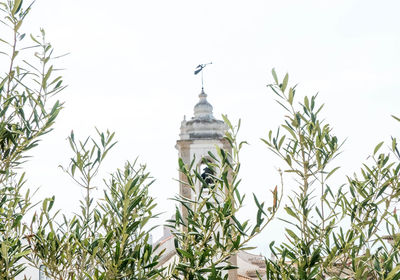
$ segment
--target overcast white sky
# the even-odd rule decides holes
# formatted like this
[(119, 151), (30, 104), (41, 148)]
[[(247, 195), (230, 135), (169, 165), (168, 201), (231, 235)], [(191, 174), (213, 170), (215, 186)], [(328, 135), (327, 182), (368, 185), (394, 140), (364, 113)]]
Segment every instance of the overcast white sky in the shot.
[[(60, 62), (66, 69), (64, 75), (69, 87), (58, 97), (66, 103), (53, 133), (44, 138), (27, 167), (31, 187), (41, 187), (38, 198), (55, 194), (57, 198), (57, 206), (68, 212), (77, 208), (81, 190), (56, 166), (66, 164), (70, 155), (66, 138), (72, 129), (81, 137), (95, 133), (94, 126), (115, 131), (119, 142), (103, 169), (104, 176), (128, 160), (134, 160), (138, 155), (140, 161), (146, 163), (157, 180), (151, 192), (157, 199), (159, 212), (167, 211), (163, 218), (170, 216), (174, 203), (168, 200), (178, 191), (177, 178), (177, 152), (174, 148), (183, 115), (191, 116), (200, 88), (200, 79), (192, 73), (197, 64), (212, 61), (205, 74), (205, 88), (216, 117), (225, 112), (233, 120), (242, 119), (241, 137), (251, 143), (242, 153), (242, 191), (250, 195), (242, 215), (249, 216), (253, 208), (250, 193), (255, 192), (263, 199), (269, 196), (269, 190), (278, 183), (276, 168), (283, 167), (258, 139), (282, 122), (282, 109), (274, 102), (273, 95), (265, 86), (272, 81), (270, 70), (275, 67), (280, 76), (289, 71), (291, 84), (298, 83), (298, 95), (319, 93), (319, 100), (326, 104), (323, 114), (332, 125), (339, 138), (347, 140), (337, 164), (345, 167), (339, 175), (354, 173), (379, 141), (388, 140), (391, 135), (399, 135), (400, 124), (391, 119), (390, 114), (400, 115), (399, 101), (400, 83), (400, 1), (394, 0), (287, 1), (179, 0), (117, 1), (89, 0), (81, 1), (37, 0), (27, 23), (32, 32), (44, 27), (52, 44), (60, 54), (67, 52), (72, 53)], [(267, 229), (255, 243), (259, 248), (257, 252), (267, 252), (267, 244), (274, 239), (279, 239), (275, 230)], [(336, 180), (344, 183), (344, 178), (339, 176)], [(287, 186), (286, 192), (290, 193), (291, 186)]]

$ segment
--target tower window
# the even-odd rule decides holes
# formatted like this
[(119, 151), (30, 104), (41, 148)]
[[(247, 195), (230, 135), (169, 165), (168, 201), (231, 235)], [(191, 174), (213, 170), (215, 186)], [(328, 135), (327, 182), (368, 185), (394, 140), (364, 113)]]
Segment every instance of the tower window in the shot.
[(214, 174), (213, 170), (210, 169), (207, 164), (204, 163), (200, 165), (200, 170), (202, 179), (209, 185), (213, 184), (214, 182), (212, 175), (214, 175)]

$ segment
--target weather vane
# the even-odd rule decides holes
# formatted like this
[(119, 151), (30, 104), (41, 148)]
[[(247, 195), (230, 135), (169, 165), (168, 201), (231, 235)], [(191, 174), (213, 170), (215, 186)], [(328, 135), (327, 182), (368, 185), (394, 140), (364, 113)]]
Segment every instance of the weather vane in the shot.
[(202, 87), (202, 91), (204, 90), (203, 75), (203, 74), (202, 70), (208, 65), (213, 63), (211, 61), (210, 63), (202, 64), (198, 65), (195, 70), (194, 73), (194, 75), (196, 75), (200, 73), (201, 71), (201, 79)]

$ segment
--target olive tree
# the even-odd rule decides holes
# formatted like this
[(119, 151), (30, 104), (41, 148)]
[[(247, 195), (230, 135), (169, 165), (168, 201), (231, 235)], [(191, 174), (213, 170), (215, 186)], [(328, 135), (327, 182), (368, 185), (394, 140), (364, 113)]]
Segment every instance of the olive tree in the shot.
[[(232, 259), (239, 251), (254, 249), (249, 246), (249, 242), (267, 226), (274, 217), (279, 207), (282, 196), (282, 191), (278, 192), (277, 186), (272, 192), (272, 205), (266, 208), (265, 203), (260, 203), (254, 194), (254, 201), (257, 206), (256, 224), (250, 225), (249, 221), (240, 221), (237, 216), (238, 212), (242, 207), (245, 196), (240, 193), (240, 184), (241, 180), (239, 176), (240, 167), (239, 152), (247, 142), (237, 142), (237, 134), (241, 124), (233, 126), (227, 118), (223, 116), (225, 122), (229, 128), (224, 138), (229, 142), (232, 152), (216, 147), (217, 153), (208, 152), (213, 161), (203, 160), (209, 171), (207, 177), (202, 176), (194, 167), (194, 159), (190, 166), (186, 166), (180, 158), (179, 163), (179, 171), (187, 178), (182, 183), (188, 185), (194, 194), (194, 198), (190, 199), (178, 195), (175, 199), (178, 203), (174, 219), (169, 221), (169, 225), (172, 229), (177, 256), (177, 260), (170, 269), (171, 274), (166, 277), (171, 279), (228, 279), (228, 271), (237, 268)], [(186, 209), (187, 216), (183, 216), (183, 209)]]
[(94, 199), (93, 192), (97, 190), (99, 186), (94, 184), (94, 179), (98, 175), (100, 167), (110, 150), (117, 143), (113, 141), (114, 133), (104, 133), (98, 132), (98, 139), (89, 137), (82, 141), (76, 140), (73, 132), (68, 138), (73, 154), (68, 166), (62, 168), (73, 180), (77, 185), (84, 189), (86, 195), (80, 200), (81, 206), (81, 211), (67, 218), (67, 213), (52, 212), (55, 197), (44, 200), (40, 215), (34, 219), (31, 228), (30, 245), (32, 253), (27, 257), (32, 265), (38, 268), (44, 264), (44, 273), (54, 280), (71, 279), (155, 279), (160, 276), (161, 270), (157, 267), (159, 255), (155, 254), (150, 236), (152, 229), (148, 223), (157, 217), (154, 209), (156, 205), (153, 198), (149, 196), (148, 191), (150, 186), (153, 182), (144, 165), (127, 162), (123, 168), (110, 175), (109, 180), (104, 180), (105, 186), (103, 198), (99, 200)]
[(56, 75), (57, 71), (53, 65), (53, 48), (46, 40), (44, 31), (40, 30), (40, 36), (25, 36), (23, 25), (24, 21), (31, 9), (31, 5), (25, 5), (22, 0), (0, 1), (0, 58), (1, 62), (0, 67), (0, 172), (0, 279), (13, 279), (23, 271), (25, 267), (21, 259), (30, 252), (22, 240), (27, 230), (22, 221), (27, 212), (31, 208), (30, 192), (24, 189), (25, 178), (24, 174), (20, 169), (23, 162), (27, 160), (28, 152), (38, 144), (40, 137), (51, 131), (53, 125), (62, 105), (59, 101), (53, 101), (53, 96), (65, 88), (61, 76)]
[[(281, 158), (286, 166), (285, 172), (294, 179), (289, 183), (294, 191), (293, 195), (288, 195), (288, 205), (284, 207), (288, 218), (284, 218), (287, 241), (277, 246), (273, 242), (270, 246), (275, 259), (267, 260), (267, 279), (400, 279), (399, 248), (399, 241), (396, 237), (399, 230), (399, 223), (395, 206), (400, 197), (400, 164), (396, 138), (392, 138), (387, 152), (379, 152), (385, 142), (378, 143), (367, 163), (363, 164), (360, 173), (346, 177), (347, 184), (336, 186), (330, 182), (331, 177), (339, 167), (335, 166), (332, 162), (339, 153), (342, 144), (334, 134), (329, 124), (319, 117), (324, 105), (317, 105), (317, 96), (305, 97), (303, 101), (297, 102), (296, 87), (288, 87), (288, 74), (281, 83), (273, 69), (274, 83), (269, 86), (276, 95), (278, 103), (282, 106), (286, 113), (284, 122), (275, 133), (270, 131), (267, 138), (263, 140), (271, 151)], [(393, 239), (392, 245), (388, 244), (387, 239)]]
[[(236, 141), (240, 122), (235, 127), (224, 117), (229, 130), (225, 136), (231, 147), (231, 152), (218, 147), (216, 154), (208, 154), (214, 161), (203, 161), (209, 171), (207, 179), (198, 173), (193, 163), (187, 167), (180, 159), (179, 170), (185, 178), (185, 183), (195, 194), (192, 200), (179, 196), (174, 199), (178, 203), (174, 218), (167, 222), (172, 229), (177, 256), (176, 261), (167, 270), (159, 267), (160, 254), (150, 241), (151, 228), (150, 222), (157, 217), (155, 200), (147, 193), (153, 181), (145, 166), (128, 162), (104, 180), (104, 192), (101, 199), (95, 199), (93, 194), (97, 189), (94, 182), (107, 155), (115, 144), (114, 133), (97, 131), (98, 136), (77, 140), (72, 132), (68, 139), (73, 154), (68, 165), (61, 168), (85, 192), (78, 213), (72, 214), (55, 211), (56, 197), (45, 198), (29, 226), (22, 221), (32, 206), (30, 190), (25, 188), (26, 180), (22, 167), (32, 149), (37, 146), (42, 136), (51, 131), (63, 104), (53, 98), (66, 87), (53, 62), (55, 57), (53, 47), (47, 42), (44, 30), (40, 30), (40, 36), (25, 35), (23, 24), (32, 7), (21, 0), (0, 0), (0, 266), (0, 279), (13, 279), (22, 273), (26, 265), (23, 260), (38, 268), (44, 265), (45, 274), (55, 280), (114, 279), (227, 279), (229, 271), (236, 268), (232, 259), (239, 251), (251, 249), (248, 243), (267, 226), (276, 215), (282, 200), (284, 186), (272, 190), (272, 204), (268, 207), (254, 196), (256, 224), (239, 220), (237, 214), (243, 205), (244, 197), (240, 192), (240, 165), (239, 154), (245, 143)], [(290, 87), (288, 74), (280, 81), (273, 70), (274, 83), (269, 85), (286, 114), (284, 122), (276, 132), (271, 131), (263, 141), (285, 164), (283, 177), (289, 174), (293, 179), (290, 183), (295, 192), (287, 196), (288, 204), (284, 207), (287, 241), (281, 244), (270, 243), (273, 259), (266, 260), (266, 278), (271, 279), (400, 279), (399, 248), (400, 244), (399, 221), (396, 208), (400, 195), (400, 155), (397, 139), (393, 137), (385, 148), (384, 141), (377, 145), (359, 172), (347, 176), (345, 185), (335, 186), (330, 177), (339, 169), (333, 163), (342, 145), (329, 126), (320, 116), (324, 105), (318, 105), (316, 95), (297, 101), (296, 86)]]

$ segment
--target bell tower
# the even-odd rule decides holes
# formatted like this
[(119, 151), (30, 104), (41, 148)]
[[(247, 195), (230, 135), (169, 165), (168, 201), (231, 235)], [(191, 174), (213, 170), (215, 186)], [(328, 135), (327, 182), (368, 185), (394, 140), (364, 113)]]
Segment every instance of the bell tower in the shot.
[[(207, 100), (207, 93), (206, 95), (203, 88), (199, 96), (199, 102), (194, 107), (194, 116), (189, 120), (184, 119), (181, 123), (180, 134), (180, 138), (177, 142), (176, 146), (179, 156), (188, 167), (194, 158), (195, 160), (194, 166), (199, 166), (203, 158), (210, 158), (208, 154), (209, 152), (214, 153), (216, 152), (216, 145), (230, 152), (230, 146), (228, 142), (224, 137), (227, 127), (225, 123), (221, 120), (216, 119), (213, 115), (213, 107)], [(180, 195), (189, 199), (194, 195), (189, 187), (182, 183), (181, 182), (179, 191)], [(180, 174), (179, 179), (181, 181), (185, 181), (184, 175)]]
[[(194, 107), (194, 115), (190, 120), (182, 119), (180, 130), (180, 137), (177, 141), (176, 147), (178, 151), (178, 155), (183, 161), (186, 166), (189, 166), (194, 159), (194, 167), (200, 168), (203, 158), (210, 159), (209, 152), (216, 154), (216, 146), (222, 148), (230, 154), (231, 154), (231, 147), (229, 143), (224, 137), (228, 127), (222, 120), (216, 119), (213, 115), (213, 107), (207, 100), (207, 95), (202, 87), (198, 102)], [(190, 187), (185, 184), (186, 178), (181, 172), (179, 175), (179, 195), (188, 199), (193, 199), (195, 194)], [(233, 280), (237, 280), (237, 269), (228, 271), (228, 279)], [(230, 258), (231, 264), (236, 265), (237, 263), (237, 256), (235, 255)], [(181, 206), (183, 218), (186, 219), (187, 215), (187, 211), (185, 207)]]
[[(176, 147), (178, 151), (178, 155), (183, 161), (186, 166), (189, 166), (194, 159), (194, 167), (200, 167), (200, 166), (204, 157), (211, 160), (208, 153), (210, 152), (216, 155), (216, 146), (222, 148), (230, 154), (232, 152), (230, 144), (224, 137), (225, 133), (229, 127), (221, 120), (216, 119), (213, 115), (213, 107), (207, 100), (207, 95), (202, 87), (198, 102), (194, 107), (194, 115), (190, 120), (182, 119), (180, 130), (180, 137), (177, 141)], [(194, 193), (184, 182), (186, 182), (186, 178), (181, 172), (179, 175), (179, 195), (188, 199), (193, 199)], [(238, 279), (237, 270), (228, 270), (228, 280), (234, 280)], [(230, 256), (230, 263), (233, 265), (237, 265), (237, 255)], [(181, 206), (181, 212), (185, 220), (187, 216), (187, 211), (185, 207)]]

